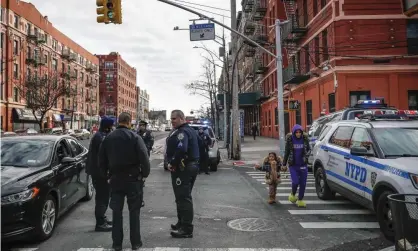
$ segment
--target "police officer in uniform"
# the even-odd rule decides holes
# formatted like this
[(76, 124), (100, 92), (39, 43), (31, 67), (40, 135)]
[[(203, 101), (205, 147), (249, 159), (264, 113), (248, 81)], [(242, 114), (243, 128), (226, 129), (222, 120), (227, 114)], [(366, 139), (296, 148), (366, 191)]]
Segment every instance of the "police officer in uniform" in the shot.
[(178, 222), (174, 225), (171, 225), (172, 230), (171, 236), (175, 238), (193, 238), (193, 206), (191, 193), (198, 171), (199, 151), (197, 133), (186, 123), (184, 113), (179, 110), (173, 110), (171, 114), (171, 120), (174, 130), (169, 136), (167, 143), (167, 147), (166, 152), (168, 164), (168, 168), (171, 172), (172, 184), (174, 192), (177, 209)]
[(99, 149), (101, 144), (104, 139), (111, 131), (114, 121), (111, 119), (106, 117), (102, 117), (100, 123), (100, 127), (98, 132), (94, 134), (90, 144), (89, 149), (87, 160), (86, 170), (87, 174), (91, 175), (92, 179), (93, 185), (96, 191), (95, 198), (95, 212), (96, 224), (95, 231), (103, 232), (107, 232), (112, 230), (112, 222), (107, 219), (105, 214), (107, 210), (109, 204), (110, 194), (110, 190), (109, 185), (107, 181), (107, 178), (104, 174), (103, 176), (98, 165), (98, 159)]
[(212, 143), (212, 141), (209, 135), (205, 132), (203, 127), (199, 127), (198, 134), (198, 135), (201, 140), (201, 142), (199, 146), (200, 152), (200, 159), (199, 163), (200, 165), (199, 174), (203, 172), (208, 175), (210, 175), (209, 168), (209, 147)]
[(99, 157), (99, 165), (102, 169), (103, 175), (107, 175), (111, 190), (111, 194), (110, 207), (113, 211), (113, 225), (112, 230), (113, 248), (118, 251), (122, 250), (123, 234), (123, 220), (122, 215), (125, 197), (127, 197), (127, 202), (129, 211), (130, 231), (130, 239), (133, 250), (137, 250), (142, 246), (142, 242), (140, 232), (140, 210), (143, 199), (143, 180), (150, 174), (150, 165), (146, 147), (142, 139), (136, 133), (129, 129), (131, 118), (130, 114), (123, 112), (118, 116), (119, 126), (104, 139), (100, 148)]
[(139, 123), (139, 128), (138, 133), (142, 138), (143, 139), (148, 150), (148, 154), (150, 157), (150, 151), (151, 151), (154, 144), (154, 137), (151, 131), (146, 129), (148, 123), (145, 121), (141, 120)]

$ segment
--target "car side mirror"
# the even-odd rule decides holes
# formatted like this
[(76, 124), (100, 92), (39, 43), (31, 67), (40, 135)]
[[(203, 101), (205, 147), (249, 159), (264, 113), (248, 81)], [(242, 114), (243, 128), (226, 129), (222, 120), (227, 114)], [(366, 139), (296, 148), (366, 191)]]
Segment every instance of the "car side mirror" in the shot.
[(75, 162), (75, 158), (69, 157), (64, 157), (63, 159), (62, 157), (61, 163), (66, 164), (70, 164)]
[(368, 151), (365, 147), (352, 147), (350, 151), (351, 156), (352, 155), (361, 156), (374, 156), (374, 154), (369, 152)]

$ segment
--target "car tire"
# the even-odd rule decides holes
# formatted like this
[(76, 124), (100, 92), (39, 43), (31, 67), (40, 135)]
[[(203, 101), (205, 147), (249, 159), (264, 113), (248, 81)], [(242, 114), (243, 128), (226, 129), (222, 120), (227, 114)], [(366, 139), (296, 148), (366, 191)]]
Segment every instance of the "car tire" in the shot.
[(94, 196), (95, 190), (94, 188), (92, 179), (90, 175), (87, 175), (86, 188), (86, 193), (85, 197), (82, 198), (83, 201), (90, 201)]
[(322, 200), (331, 200), (335, 198), (335, 192), (333, 192), (330, 188), (327, 183), (325, 171), (323, 167), (319, 166), (316, 171), (314, 175), (315, 175), (315, 187), (318, 198)]
[(53, 196), (49, 194), (44, 201), (41, 208), (39, 218), (37, 224), (35, 228), (37, 239), (41, 241), (45, 240), (51, 237), (55, 229), (56, 222), (58, 213), (56, 200)]
[(381, 231), (387, 240), (394, 241), (395, 235), (393, 220), (389, 202), (389, 199), (386, 197), (394, 193), (391, 191), (383, 191), (385, 192), (381, 193), (376, 204), (376, 210), (377, 218), (380, 228)]
[(219, 150), (218, 149), (217, 156), (217, 162), (218, 166), (221, 160), (221, 158)]

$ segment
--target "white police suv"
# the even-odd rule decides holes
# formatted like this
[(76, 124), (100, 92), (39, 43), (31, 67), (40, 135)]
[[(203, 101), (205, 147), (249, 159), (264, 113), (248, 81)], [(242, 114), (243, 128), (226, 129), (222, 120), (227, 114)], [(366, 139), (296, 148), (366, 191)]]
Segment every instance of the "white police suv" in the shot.
[(371, 114), (361, 116), (357, 121), (341, 121), (327, 124), (318, 138), (313, 150), (314, 159), (313, 166), (317, 196), (321, 199), (326, 200), (333, 199), (337, 193), (376, 212), (381, 231), (389, 239), (393, 239), (394, 233), (392, 218), (387, 196), (394, 193), (411, 194), (418, 194), (418, 121), (399, 115), (376, 115)]
[[(387, 114), (394, 114), (398, 111), (396, 108), (388, 106), (383, 99), (377, 99), (373, 100), (359, 100), (356, 104), (352, 106), (336, 112), (323, 116), (319, 118), (314, 121), (309, 129), (308, 134), (311, 148), (312, 150), (314, 146), (318, 137), (324, 128), (326, 124), (338, 121), (345, 120), (354, 120), (360, 116), (364, 114), (376, 113)], [(307, 163), (312, 166), (313, 160), (312, 151)]]

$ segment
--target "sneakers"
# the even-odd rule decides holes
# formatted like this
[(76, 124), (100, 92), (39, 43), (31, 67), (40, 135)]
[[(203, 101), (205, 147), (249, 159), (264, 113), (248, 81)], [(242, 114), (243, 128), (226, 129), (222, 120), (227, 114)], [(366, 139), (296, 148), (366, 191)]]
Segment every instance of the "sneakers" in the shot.
[(296, 203), (297, 201), (297, 199), (295, 195), (294, 194), (290, 194), (288, 198), (288, 200), (292, 203)]
[(302, 200), (297, 200), (297, 203), (296, 203), (298, 207), (306, 207), (306, 203)]

